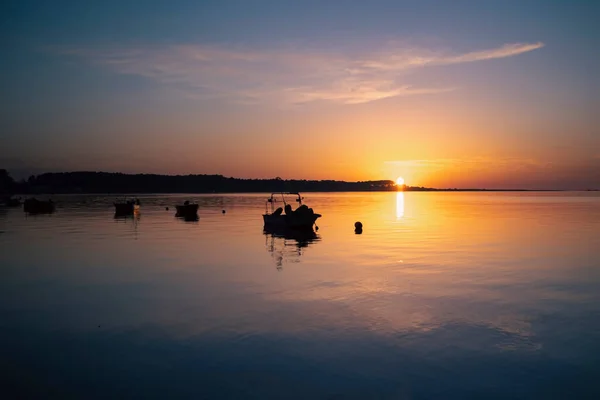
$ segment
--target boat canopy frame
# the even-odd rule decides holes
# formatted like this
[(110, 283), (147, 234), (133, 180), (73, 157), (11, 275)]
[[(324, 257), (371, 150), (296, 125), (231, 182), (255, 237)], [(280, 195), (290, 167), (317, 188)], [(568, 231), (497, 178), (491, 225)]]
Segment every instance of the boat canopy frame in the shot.
[(265, 210), (266, 214), (269, 214), (269, 204), (271, 205), (271, 209), (270, 213), (272, 214), (275, 210), (275, 203), (277, 202), (277, 198), (280, 194), (285, 208), (285, 206), (287, 203), (285, 199), (285, 195), (294, 195), (298, 197), (294, 200), (301, 206), (303, 198), (299, 192), (272, 192), (270, 197), (267, 200), (265, 204)]

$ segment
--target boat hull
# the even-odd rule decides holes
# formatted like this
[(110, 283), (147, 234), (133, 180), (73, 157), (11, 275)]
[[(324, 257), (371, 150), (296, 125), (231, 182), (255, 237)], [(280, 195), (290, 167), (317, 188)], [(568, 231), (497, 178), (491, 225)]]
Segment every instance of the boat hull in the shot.
[(200, 205), (196, 204), (188, 204), (186, 205), (176, 205), (176, 216), (181, 217), (190, 216), (196, 216)]
[(320, 214), (300, 215), (295, 215), (293, 214), (289, 215), (283, 214), (278, 215), (276, 214), (264, 214), (263, 219), (265, 228), (277, 228), (300, 229), (308, 229), (312, 230), (312, 228), (316, 221), (321, 216)]
[(41, 201), (34, 199), (27, 199), (23, 204), (24, 212), (31, 214), (36, 214), (53, 213), (55, 210), (55, 204), (51, 201)]
[(11, 199), (7, 201), (6, 204), (7, 207), (19, 207), (21, 204), (20, 200), (16, 199)]
[[(265, 226), (263, 230), (263, 234), (278, 238), (282, 238), (290, 240), (294, 240), (298, 242), (298, 244), (306, 244), (319, 240), (320, 238), (312, 228), (312, 227), (305, 229), (292, 229), (285, 227)], [(305, 247), (305, 245), (302, 245), (298, 247)]]
[(114, 203), (115, 209), (115, 215), (122, 216), (129, 215), (133, 215), (138, 209), (139, 211), (139, 205), (137, 205), (132, 202), (127, 202), (129, 203)]

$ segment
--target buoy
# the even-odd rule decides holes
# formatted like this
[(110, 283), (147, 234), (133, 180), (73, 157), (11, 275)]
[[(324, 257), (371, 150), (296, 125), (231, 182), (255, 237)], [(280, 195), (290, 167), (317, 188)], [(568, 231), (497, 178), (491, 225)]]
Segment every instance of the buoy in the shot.
[(227, 212), (224, 210), (222, 210), (222, 213), (225, 214)]
[(355, 234), (362, 234), (362, 229), (363, 227), (361, 222), (358, 221), (354, 223), (355, 229)]

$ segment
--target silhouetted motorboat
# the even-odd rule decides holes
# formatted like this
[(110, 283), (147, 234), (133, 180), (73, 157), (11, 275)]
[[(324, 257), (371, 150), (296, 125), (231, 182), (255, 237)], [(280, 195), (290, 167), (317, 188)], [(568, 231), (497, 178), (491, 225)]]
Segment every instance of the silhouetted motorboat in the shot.
[(194, 203), (190, 203), (189, 201), (185, 201), (183, 205), (176, 205), (176, 216), (179, 217), (192, 217), (197, 216), (199, 205)]
[(51, 200), (45, 201), (41, 201), (34, 198), (31, 198), (24, 201), (23, 206), (25, 212), (31, 214), (51, 213), (55, 211), (55, 203)]
[[(321, 215), (314, 212), (312, 208), (308, 208), (307, 206), (302, 204), (302, 196), (297, 192), (276, 192), (271, 194), (271, 197), (267, 199), (266, 207), (266, 211), (263, 215), (264, 224), (265, 228), (277, 228), (300, 229), (312, 230), (316, 221)], [(296, 210), (292, 210), (291, 205), (286, 203), (285, 199), (285, 195), (297, 195), (296, 201), (300, 204)], [(275, 209), (275, 203), (278, 195), (281, 195), (284, 208), (279, 207)], [(269, 203), (271, 206), (271, 212), (269, 212)]]
[(120, 216), (133, 215), (137, 211), (138, 211), (140, 207), (140, 203), (139, 199), (131, 200), (127, 200), (124, 202), (117, 203), (117, 202), (114, 203), (115, 209), (115, 215)]

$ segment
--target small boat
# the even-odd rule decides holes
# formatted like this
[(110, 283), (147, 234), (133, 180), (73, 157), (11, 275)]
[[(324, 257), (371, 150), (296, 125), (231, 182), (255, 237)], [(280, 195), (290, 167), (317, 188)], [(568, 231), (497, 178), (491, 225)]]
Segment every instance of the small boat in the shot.
[(3, 201), (3, 204), (8, 207), (17, 207), (21, 205), (21, 198), (15, 198), (8, 196), (9, 197), (5, 197)]
[[(290, 229), (303, 229), (312, 230), (317, 219), (321, 217), (321, 214), (314, 213), (313, 209), (302, 204), (302, 196), (296, 192), (277, 192), (271, 194), (266, 203), (266, 212), (263, 214), (264, 228), (283, 227)], [(296, 210), (292, 210), (292, 206), (285, 201), (285, 195), (293, 195), (297, 196), (296, 201), (300, 204)], [(275, 210), (275, 205), (278, 195), (281, 195), (284, 208), (279, 207)], [(269, 204), (271, 205), (269, 213)]]
[(116, 202), (114, 203), (115, 209), (115, 215), (121, 216), (132, 215), (140, 209), (140, 203), (139, 199), (134, 199), (136, 200), (130, 199), (120, 203)]
[(51, 200), (45, 201), (41, 201), (34, 198), (30, 198), (25, 200), (23, 204), (24, 208), (24, 212), (31, 214), (52, 213), (55, 211), (55, 203)]
[(189, 201), (185, 201), (183, 205), (176, 205), (176, 217), (192, 217), (197, 216), (199, 205), (195, 203), (190, 203)]

